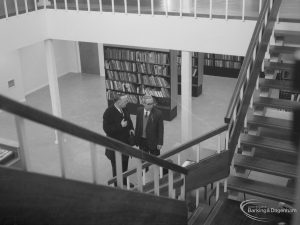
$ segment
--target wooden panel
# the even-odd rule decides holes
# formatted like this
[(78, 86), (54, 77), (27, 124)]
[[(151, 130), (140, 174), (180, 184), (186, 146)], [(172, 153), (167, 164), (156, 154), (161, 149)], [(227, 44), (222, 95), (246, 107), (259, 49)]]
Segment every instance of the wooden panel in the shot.
[(234, 161), (235, 166), (252, 170), (261, 172), (285, 177), (296, 178), (296, 165), (289, 164), (266, 159), (248, 156), (243, 155), (239, 154), (235, 154)]
[(290, 63), (273, 62), (272, 62), (265, 60), (265, 70), (269, 71), (270, 73), (273, 72), (275, 71), (273, 70), (280, 70), (292, 72), (293, 70), (293, 68), (294, 64)]
[(186, 177), (186, 192), (188, 192), (195, 189), (206, 185), (213, 182), (224, 178), (228, 176), (230, 167), (229, 166), (229, 151), (223, 151), (222, 153), (214, 155), (200, 161), (199, 163), (191, 165), (192, 166), (187, 167), (188, 171), (189, 171), (187, 176)]
[(100, 74), (99, 60), (98, 49), (98, 44), (96, 43), (83, 42), (79, 42), (80, 57), (82, 73), (91, 74)]
[(271, 53), (269, 54), (276, 56), (274, 55), (289, 54), (294, 54), (296, 51), (300, 49), (300, 48), (296, 47), (286, 46), (270, 46), (269, 52)]
[(187, 224), (187, 210), (186, 203), (176, 200), (164, 198), (136, 192), (129, 191), (103, 186), (99, 186), (81, 182), (68, 180), (63, 180), (59, 178), (13, 170), (2, 168), (0, 170), (0, 211), (1, 213), (0, 224), (100, 224), (138, 224), (136, 225), (145, 224)]
[(259, 86), (262, 87), (277, 89), (282, 90), (297, 92), (300, 92), (300, 91), (294, 88), (293, 86), (293, 82), (288, 80), (282, 80), (264, 79), (260, 79)]
[(252, 103), (256, 106), (268, 107), (273, 108), (290, 110), (291, 111), (295, 109), (297, 108), (295, 107), (300, 107), (300, 103), (295, 101), (286, 100), (282, 99), (276, 99), (265, 97), (259, 97)]
[(228, 182), (228, 189), (236, 190), (237, 191), (244, 192), (258, 196), (290, 203), (294, 203), (294, 190), (283, 186), (279, 186), (262, 182), (249, 179), (240, 177), (229, 177)]
[(252, 115), (247, 118), (248, 125), (249, 124), (253, 126), (263, 127), (279, 129), (291, 130), (292, 128), (293, 123), (291, 120), (287, 120), (275, 118), (260, 116), (256, 115)]
[(264, 137), (251, 135), (243, 134), (241, 136), (241, 145), (247, 145), (255, 147), (257, 147), (274, 151), (281, 151), (287, 153), (292, 154), (296, 156), (297, 155), (296, 150), (296, 148), (293, 142), (290, 141)]

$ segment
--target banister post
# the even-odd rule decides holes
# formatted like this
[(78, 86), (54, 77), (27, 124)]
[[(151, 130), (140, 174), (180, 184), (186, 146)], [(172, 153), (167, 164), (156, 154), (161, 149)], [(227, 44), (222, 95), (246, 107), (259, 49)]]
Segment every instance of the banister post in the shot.
[(182, 174), (181, 177), (183, 179), (183, 183), (181, 187), (180, 200), (185, 200), (185, 175)]
[(18, 139), (20, 148), (20, 155), (21, 165), (23, 169), (23, 170), (28, 171), (30, 170), (29, 156), (28, 145), (26, 134), (24, 119), (18, 116), (15, 116), (15, 122)]
[(157, 165), (153, 165), (154, 177), (154, 194), (158, 196), (160, 195), (159, 184), (159, 167)]
[(172, 170), (168, 170), (168, 193), (170, 198), (173, 198), (173, 192), (174, 194), (173, 187), (173, 172)]
[(117, 186), (123, 189), (123, 183), (122, 166), (122, 154), (119, 152), (115, 151), (115, 158), (116, 170), (117, 182)]
[(137, 176), (137, 187), (138, 191), (142, 192), (143, 190), (142, 175), (143, 177), (142, 172), (142, 161), (139, 159), (137, 159), (137, 174), (136, 172)]

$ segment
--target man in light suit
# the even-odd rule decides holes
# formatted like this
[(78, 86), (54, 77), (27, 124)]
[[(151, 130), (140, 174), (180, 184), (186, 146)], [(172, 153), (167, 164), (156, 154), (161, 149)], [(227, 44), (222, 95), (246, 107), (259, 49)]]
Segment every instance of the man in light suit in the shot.
[[(128, 99), (126, 95), (115, 95), (115, 103), (107, 108), (103, 115), (103, 129), (108, 137), (114, 138), (127, 144), (129, 144), (129, 138), (130, 134), (134, 134), (134, 130), (132, 121), (128, 112), (126, 108), (127, 102), (128, 104)], [(115, 152), (111, 150), (107, 149), (106, 150), (105, 154), (111, 162), (112, 166), (112, 171), (114, 178), (116, 175), (116, 171)], [(128, 168), (128, 161), (129, 157), (126, 155), (122, 155), (122, 169), (124, 173)], [(122, 182), (126, 185), (126, 179)]]
[(164, 128), (162, 112), (154, 106), (154, 101), (153, 97), (149, 95), (145, 95), (143, 98), (143, 107), (137, 108), (136, 127), (135, 135), (136, 139), (136, 145), (142, 150), (146, 152), (157, 156), (160, 155), (160, 151), (162, 147), (163, 143), (164, 133)]

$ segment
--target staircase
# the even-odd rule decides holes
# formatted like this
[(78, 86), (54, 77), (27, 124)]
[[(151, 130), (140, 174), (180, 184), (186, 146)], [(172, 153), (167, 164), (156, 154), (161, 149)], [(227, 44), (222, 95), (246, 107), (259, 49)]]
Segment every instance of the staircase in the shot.
[(296, 147), (292, 141), (293, 129), (292, 112), (296, 107), (300, 107), (300, 91), (295, 89), (292, 82), (293, 76), (293, 55), (296, 50), (300, 49), (300, 31), (278, 30), (274, 29), (275, 42), (269, 49), (270, 58), (264, 60), (264, 77), (260, 77), (253, 96), (253, 101), (248, 110), (244, 129), (240, 136), (239, 147), (237, 152), (234, 156), (233, 163), (235, 170), (235, 175), (231, 175), (228, 180), (228, 189), (235, 191), (289, 204), (293, 204), (295, 200), (295, 184), (298, 153)]

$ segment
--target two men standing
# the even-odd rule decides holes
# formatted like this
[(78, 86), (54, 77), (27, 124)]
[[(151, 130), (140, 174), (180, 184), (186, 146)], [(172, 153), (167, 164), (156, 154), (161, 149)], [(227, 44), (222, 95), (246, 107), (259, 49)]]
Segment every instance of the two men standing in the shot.
[[(162, 147), (163, 143), (164, 129), (163, 120), (161, 111), (154, 107), (154, 100), (152, 96), (145, 95), (143, 98), (143, 107), (137, 108), (136, 124), (136, 128), (135, 133), (133, 126), (132, 121), (126, 107), (129, 98), (125, 95), (117, 95), (115, 99), (115, 104), (107, 108), (103, 116), (103, 128), (107, 136), (116, 139), (125, 143), (129, 145), (129, 140), (130, 134), (135, 134), (135, 140), (136, 144), (141, 150), (154, 155), (158, 156)], [(116, 167), (115, 156), (114, 151), (107, 149), (105, 154), (111, 162), (113, 172), (113, 176), (116, 176)], [(128, 156), (122, 154), (122, 164), (123, 172), (128, 169)]]

